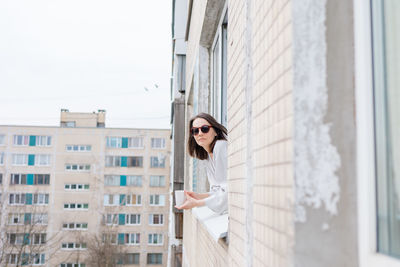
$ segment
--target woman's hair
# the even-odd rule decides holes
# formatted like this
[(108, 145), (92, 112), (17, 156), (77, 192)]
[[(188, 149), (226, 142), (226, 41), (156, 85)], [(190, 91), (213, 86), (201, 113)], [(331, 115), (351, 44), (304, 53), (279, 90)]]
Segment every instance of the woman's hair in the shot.
[(190, 119), (189, 126), (188, 150), (190, 156), (203, 160), (208, 158), (208, 154), (206, 150), (202, 147), (198, 145), (194, 137), (191, 133), (191, 128), (192, 130), (194, 120), (200, 118), (205, 119), (212, 127), (216, 133), (217, 135), (214, 139), (210, 145), (211, 151), (213, 151), (214, 146), (217, 140), (227, 140), (227, 130), (223, 125), (219, 123), (210, 115), (206, 113), (200, 113), (194, 117)]

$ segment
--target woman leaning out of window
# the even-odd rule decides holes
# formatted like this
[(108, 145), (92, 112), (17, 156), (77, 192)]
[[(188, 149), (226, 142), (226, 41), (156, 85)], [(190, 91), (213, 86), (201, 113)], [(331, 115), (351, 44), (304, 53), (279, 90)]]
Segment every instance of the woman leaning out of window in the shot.
[(201, 113), (190, 120), (189, 127), (190, 132), (188, 142), (188, 151), (191, 156), (206, 162), (206, 167), (207, 175), (210, 186), (210, 192), (206, 193), (197, 193), (189, 191), (185, 191), (185, 202), (180, 206), (175, 208), (182, 209), (191, 209), (195, 207), (207, 206), (208, 207), (215, 212), (221, 214), (226, 213), (228, 208), (227, 193), (227, 129), (216, 121), (211, 115), (205, 113)]

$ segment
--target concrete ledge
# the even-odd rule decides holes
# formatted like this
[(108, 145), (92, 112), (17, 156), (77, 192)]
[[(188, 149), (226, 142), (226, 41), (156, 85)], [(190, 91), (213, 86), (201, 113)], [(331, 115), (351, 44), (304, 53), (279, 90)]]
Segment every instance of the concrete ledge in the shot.
[(214, 239), (217, 243), (220, 238), (223, 238), (227, 236), (228, 226), (228, 214), (219, 215), (207, 207), (203, 206), (205, 207), (193, 208), (192, 211), (193, 215), (203, 224), (213, 239)]

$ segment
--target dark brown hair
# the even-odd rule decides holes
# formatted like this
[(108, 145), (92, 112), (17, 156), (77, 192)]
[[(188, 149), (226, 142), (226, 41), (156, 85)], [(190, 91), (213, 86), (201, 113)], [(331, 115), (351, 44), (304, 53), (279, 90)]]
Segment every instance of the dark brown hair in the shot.
[(195, 119), (201, 118), (206, 120), (213, 128), (217, 135), (214, 139), (210, 145), (211, 151), (213, 151), (214, 146), (217, 140), (227, 140), (227, 129), (221, 124), (216, 121), (215, 118), (210, 115), (206, 113), (200, 113), (194, 117), (190, 119), (189, 125), (188, 152), (190, 156), (200, 159), (200, 160), (204, 160), (208, 158), (208, 154), (207, 152), (203, 147), (199, 146), (191, 133), (191, 128), (193, 127), (193, 123)]

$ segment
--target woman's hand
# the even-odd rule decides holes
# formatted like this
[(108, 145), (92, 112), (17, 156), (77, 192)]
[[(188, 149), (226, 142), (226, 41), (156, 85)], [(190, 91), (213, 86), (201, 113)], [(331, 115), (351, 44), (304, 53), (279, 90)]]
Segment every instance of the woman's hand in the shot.
[(195, 207), (203, 206), (205, 205), (205, 201), (201, 199), (196, 199), (192, 197), (190, 193), (196, 194), (198, 193), (190, 192), (185, 191), (186, 200), (185, 201), (181, 206), (174, 206), (178, 209), (191, 209)]

